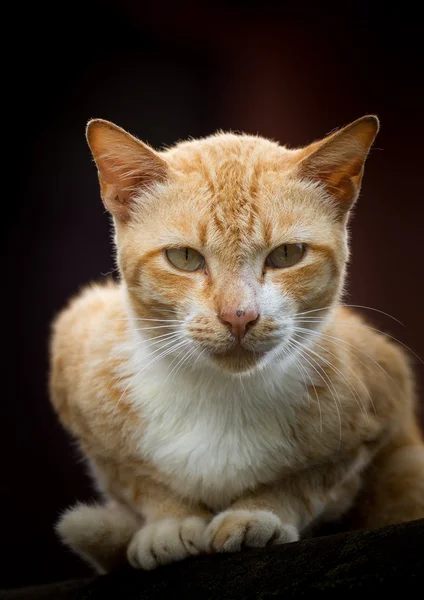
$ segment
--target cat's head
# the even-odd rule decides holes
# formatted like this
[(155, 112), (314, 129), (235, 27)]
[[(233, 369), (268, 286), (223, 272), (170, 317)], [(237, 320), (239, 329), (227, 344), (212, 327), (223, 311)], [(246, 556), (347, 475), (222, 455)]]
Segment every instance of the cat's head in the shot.
[(88, 124), (87, 138), (97, 165), (104, 204), (114, 217), (119, 268), (126, 286), (135, 324), (153, 343), (153, 356), (168, 352), (175, 360), (201, 364), (206, 361), (232, 373), (248, 372), (259, 366), (296, 355), (312, 331), (319, 329), (340, 296), (348, 254), (346, 225), (350, 209), (358, 196), (365, 160), (378, 129), (378, 118), (366, 116), (320, 141), (301, 149), (290, 150), (261, 137), (220, 133), (208, 138), (181, 143), (163, 152), (157, 152), (118, 127), (106, 121), (94, 120)]

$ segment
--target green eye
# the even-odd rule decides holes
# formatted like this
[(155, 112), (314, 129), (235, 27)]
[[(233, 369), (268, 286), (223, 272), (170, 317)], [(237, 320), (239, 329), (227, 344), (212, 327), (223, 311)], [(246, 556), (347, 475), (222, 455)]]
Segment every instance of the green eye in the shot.
[(185, 271), (195, 271), (203, 268), (205, 262), (203, 256), (195, 250), (190, 248), (173, 248), (165, 250), (165, 253), (168, 260), (172, 265), (178, 269)]
[(283, 244), (272, 251), (268, 256), (265, 264), (270, 267), (275, 268), (284, 268), (293, 266), (300, 261), (304, 254), (306, 249), (305, 244)]

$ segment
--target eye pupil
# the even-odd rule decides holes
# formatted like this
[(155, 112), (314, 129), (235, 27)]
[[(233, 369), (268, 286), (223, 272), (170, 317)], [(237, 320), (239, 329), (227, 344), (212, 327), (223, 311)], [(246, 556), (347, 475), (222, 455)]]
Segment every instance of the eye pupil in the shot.
[(306, 244), (293, 243), (295, 244), (284, 244), (274, 249), (268, 256), (265, 262), (266, 266), (276, 269), (291, 267), (298, 263), (304, 255), (306, 248)]
[(194, 249), (187, 247), (181, 247), (179, 248), (169, 248), (165, 250), (166, 257), (171, 265), (180, 270), (192, 272), (202, 269), (205, 265), (205, 261), (202, 255)]

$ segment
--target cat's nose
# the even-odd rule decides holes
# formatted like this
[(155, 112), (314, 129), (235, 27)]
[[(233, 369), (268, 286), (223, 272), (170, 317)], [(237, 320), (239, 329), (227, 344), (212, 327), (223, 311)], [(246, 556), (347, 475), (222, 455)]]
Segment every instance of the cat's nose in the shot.
[(233, 335), (239, 344), (246, 334), (248, 330), (258, 322), (259, 318), (259, 314), (257, 310), (252, 308), (244, 310), (240, 309), (232, 310), (227, 310), (225, 309), (221, 311), (220, 316), (221, 320), (227, 325), (228, 325)]

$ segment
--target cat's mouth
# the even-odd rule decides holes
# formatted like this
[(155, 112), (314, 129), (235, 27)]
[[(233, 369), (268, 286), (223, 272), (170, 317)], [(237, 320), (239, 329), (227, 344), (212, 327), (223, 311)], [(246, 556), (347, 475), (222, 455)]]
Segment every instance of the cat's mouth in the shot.
[(247, 349), (241, 346), (235, 346), (232, 348), (221, 351), (213, 350), (209, 350), (208, 354), (211, 359), (223, 369), (235, 373), (241, 373), (252, 369), (257, 366), (260, 361), (268, 352), (264, 350), (254, 350)]
[(192, 340), (215, 365), (226, 371), (234, 373), (241, 373), (252, 370), (259, 365), (268, 354), (281, 344), (287, 333), (279, 324), (270, 319), (262, 319), (260, 325), (248, 331), (241, 339), (231, 335), (226, 327), (218, 328), (216, 323), (208, 319), (198, 317), (188, 324), (188, 333)]

